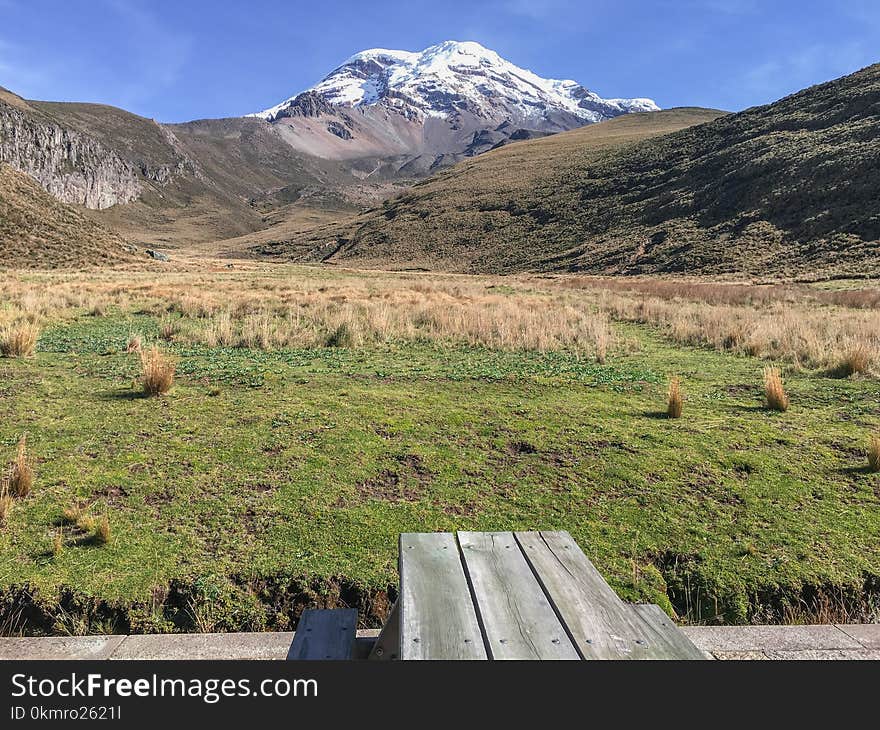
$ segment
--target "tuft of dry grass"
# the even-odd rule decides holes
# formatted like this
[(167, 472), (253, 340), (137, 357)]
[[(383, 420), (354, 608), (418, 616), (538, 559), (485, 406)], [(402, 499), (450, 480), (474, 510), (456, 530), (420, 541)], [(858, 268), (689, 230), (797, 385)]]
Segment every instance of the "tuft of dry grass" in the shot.
[(669, 418), (676, 419), (681, 417), (683, 405), (683, 398), (680, 386), (680, 381), (678, 377), (674, 377), (670, 379), (668, 389), (667, 416)]
[(3, 479), (0, 483), (0, 526), (6, 523), (13, 508), (14, 500), (8, 489), (8, 479)]
[(3, 327), (0, 331), (0, 352), (3, 356), (20, 358), (33, 356), (39, 336), (39, 328), (33, 322), (21, 321)]
[(141, 360), (143, 371), (143, 391), (150, 396), (160, 396), (169, 392), (173, 384), (176, 366), (174, 361), (156, 346), (141, 351)]
[(789, 406), (789, 397), (785, 391), (783, 381), (779, 369), (771, 366), (764, 369), (765, 403), (767, 408), (781, 412), (785, 412)]
[(870, 471), (875, 473), (880, 472), (880, 433), (872, 435), (869, 440), (868, 453), (868, 464)]
[(872, 361), (872, 351), (863, 343), (856, 343), (845, 353), (838, 369), (841, 376), (848, 377), (857, 374), (864, 374), (868, 372)]
[(12, 463), (10, 468), (9, 485), (9, 493), (15, 498), (21, 499), (27, 497), (32, 488), (34, 479), (34, 472), (31, 466), (27, 451), (26, 436), (22, 435), (18, 443), (16, 458)]
[(163, 319), (160, 324), (159, 335), (160, 339), (169, 342), (173, 341), (178, 332), (178, 328), (177, 323), (170, 319)]
[(329, 334), (325, 342), (326, 347), (331, 348), (350, 348), (354, 346), (357, 339), (353, 328), (349, 322), (342, 322), (334, 331)]
[(62, 513), (62, 520), (68, 524), (78, 524), (83, 516), (83, 511), (80, 505), (73, 505), (73, 506), (65, 508)]
[(140, 353), (143, 348), (143, 340), (141, 334), (131, 334), (126, 347), (126, 353)]
[(107, 515), (105, 514), (97, 520), (94, 527), (93, 538), (94, 542), (99, 545), (104, 545), (109, 543), (112, 537), (111, 529)]

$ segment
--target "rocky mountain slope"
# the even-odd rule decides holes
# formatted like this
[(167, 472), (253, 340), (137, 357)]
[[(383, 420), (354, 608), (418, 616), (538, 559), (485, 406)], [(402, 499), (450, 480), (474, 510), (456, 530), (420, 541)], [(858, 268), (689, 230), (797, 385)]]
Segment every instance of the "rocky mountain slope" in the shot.
[(726, 116), (651, 139), (597, 150), (590, 142), (595, 134), (628, 129), (642, 117), (670, 120), (670, 115), (713, 116), (705, 112), (675, 111), (621, 118), (583, 129), (496, 150), (436, 176), (344, 227), (325, 229), (320, 236), (294, 242), (287, 250), (294, 256), (372, 266), (427, 267), (466, 271), (572, 270), (611, 274), (679, 273), (776, 275), (801, 277), (878, 275), (880, 266), (880, 64), (843, 78), (806, 90), (769, 105)]
[(633, 112), (658, 110), (651, 99), (604, 99), (574, 81), (545, 79), (514, 65), (478, 43), (447, 41), (416, 53), (376, 48), (355, 54), (312, 88), (256, 115), (280, 125), (290, 143), (302, 151), (332, 159), (376, 158), (377, 165), (370, 174), (396, 164), (399, 171), (419, 174), (485, 151), (509, 139), (568, 130)]
[(363, 197), (369, 202), (381, 198), (387, 191), (378, 184), (373, 197), (360, 190), (349, 199), (344, 191), (356, 181), (337, 164), (309, 157), (294, 150), (270, 124), (258, 119), (207, 120), (177, 125), (166, 125), (105, 105), (27, 101), (5, 90), (0, 93), (0, 160), (30, 175), (59, 200), (94, 211), (90, 216), (138, 242), (171, 247), (238, 236), (266, 227), (266, 211), (303, 199), (353, 212)]
[(133, 259), (124, 248), (125, 242), (116, 234), (93, 221), (76, 208), (61, 202), (47, 192), (31, 177), (5, 164), (0, 164), (0, 267), (48, 268), (92, 266), (122, 263)]
[(0, 162), (6, 162), (27, 173), (36, 180), (50, 193), (63, 202), (77, 204), (94, 209), (101, 209), (130, 202), (140, 195), (142, 186), (135, 166), (89, 134), (63, 124), (54, 116), (0, 87)]

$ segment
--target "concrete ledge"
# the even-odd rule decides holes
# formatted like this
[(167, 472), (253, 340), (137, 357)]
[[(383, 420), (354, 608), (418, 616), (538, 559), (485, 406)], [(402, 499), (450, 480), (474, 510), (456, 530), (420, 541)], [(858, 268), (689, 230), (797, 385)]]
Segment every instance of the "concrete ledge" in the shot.
[[(0, 638), (0, 660), (49, 659), (130, 659), (284, 660), (294, 635), (292, 631), (272, 633), (184, 634), (64, 637)], [(726, 660), (880, 660), (880, 624), (865, 625), (773, 626), (686, 626), (681, 629), (709, 658)], [(358, 631), (358, 656), (365, 657), (379, 630)]]
[(114, 660), (169, 660), (184, 659), (207, 660), (285, 660), (293, 638), (293, 632), (272, 633), (183, 634), (145, 635), (132, 635), (125, 638), (109, 657)]
[(868, 648), (851, 635), (834, 625), (798, 626), (765, 625), (761, 626), (687, 626), (681, 628), (700, 649), (711, 651), (794, 650), (833, 649), (861, 649)]
[(863, 624), (861, 625), (838, 625), (839, 628), (867, 648), (874, 650), (880, 650), (880, 624)]
[(95, 660), (108, 659), (113, 653), (128, 637), (121, 635), (109, 635), (106, 636), (0, 638), (0, 660), (32, 659), (37, 660), (78, 659)]

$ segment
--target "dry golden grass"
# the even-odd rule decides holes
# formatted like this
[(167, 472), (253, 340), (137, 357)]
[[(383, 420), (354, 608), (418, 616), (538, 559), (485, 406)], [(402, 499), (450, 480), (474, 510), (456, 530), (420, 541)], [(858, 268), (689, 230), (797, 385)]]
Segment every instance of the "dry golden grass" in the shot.
[(10, 466), (9, 479), (9, 492), (14, 498), (21, 499), (27, 497), (33, 487), (34, 473), (27, 451), (26, 436), (22, 435), (18, 443), (16, 457)]
[(169, 392), (173, 384), (176, 367), (174, 360), (165, 354), (155, 345), (150, 348), (143, 350), (140, 354), (143, 372), (143, 378), (142, 382), (144, 393), (150, 396), (160, 396)]
[(506, 277), (328, 270), (250, 264), (234, 271), (199, 268), (166, 271), (161, 277), (150, 271), (118, 271), (11, 273), (0, 282), (0, 326), (70, 319), (94, 309), (152, 314), (159, 321), (160, 337), (182, 344), (237, 348), (369, 347), (378, 343), (415, 342), (460, 344), (506, 350), (543, 351), (566, 350), (604, 362), (617, 347), (609, 319), (650, 325), (675, 342), (784, 362), (795, 368), (822, 370), (830, 374), (852, 370), (873, 378), (880, 374), (880, 289), (825, 290), (803, 285), (757, 285), (708, 282), (523, 275)]
[(764, 369), (765, 406), (774, 411), (784, 412), (789, 408), (789, 401), (779, 369), (771, 366)]
[(102, 515), (96, 522), (94, 527), (93, 538), (94, 542), (99, 545), (104, 545), (110, 542), (112, 537), (111, 529), (107, 515)]
[(126, 347), (126, 353), (140, 353), (143, 348), (143, 337), (139, 334), (131, 334)]
[(868, 452), (867, 456), (868, 460), (868, 464), (870, 471), (875, 473), (880, 472), (880, 433), (871, 435), (869, 441)]
[(0, 481), (0, 525), (5, 524), (8, 520), (14, 505), (14, 500), (8, 489), (8, 479), (5, 478)]
[(838, 368), (840, 375), (844, 377), (848, 377), (857, 374), (864, 374), (868, 372), (872, 364), (874, 353), (863, 343), (856, 343), (846, 352)]
[(33, 357), (39, 336), (39, 329), (33, 322), (21, 321), (17, 323), (7, 325), (0, 329), (0, 354), (7, 357)]
[(680, 380), (676, 377), (670, 378), (668, 389), (667, 412), (668, 417), (674, 419), (680, 418), (682, 414), (683, 402), (683, 398), (680, 386)]
[(62, 513), (62, 519), (65, 523), (72, 524), (78, 524), (83, 515), (82, 507), (78, 505), (73, 505), (73, 506), (65, 508)]
[(651, 278), (573, 276), (560, 278), (560, 284), (568, 288), (591, 289), (597, 288), (620, 293), (639, 294), (650, 298), (742, 306), (809, 303), (813, 305), (830, 305), (858, 309), (880, 309), (880, 288), (872, 287), (860, 289), (823, 289), (803, 284), (757, 284), (694, 280), (678, 280)]
[[(608, 291), (602, 283), (598, 297), (599, 307), (614, 319), (657, 326), (664, 335), (679, 343), (694, 346), (708, 346), (718, 350), (788, 362), (798, 368), (813, 368), (837, 372), (843, 362), (862, 368), (859, 372), (868, 373), (872, 364), (880, 361), (880, 311), (816, 305), (806, 299), (797, 303), (776, 301), (765, 304), (714, 304), (703, 301), (669, 300), (657, 297)], [(849, 361), (855, 355), (857, 361)]]
[(173, 341), (178, 330), (176, 324), (171, 320), (166, 318), (160, 323), (159, 336), (162, 340), (169, 342)]

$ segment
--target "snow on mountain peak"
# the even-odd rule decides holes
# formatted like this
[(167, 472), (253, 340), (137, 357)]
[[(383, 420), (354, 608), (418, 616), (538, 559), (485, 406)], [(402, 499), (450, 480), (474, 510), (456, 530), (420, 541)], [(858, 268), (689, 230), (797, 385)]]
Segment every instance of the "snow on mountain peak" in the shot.
[[(445, 41), (419, 52), (379, 49), (370, 49), (356, 53), (316, 85), (307, 90), (322, 97), (329, 104), (351, 107), (381, 104), (409, 118), (437, 117), (452, 119), (464, 113), (492, 120), (506, 119), (523, 123), (547, 120), (554, 115), (569, 115), (585, 123), (596, 122), (633, 111), (653, 111), (659, 108), (651, 99), (604, 99), (572, 80), (545, 79), (502, 58), (496, 53), (475, 42)], [(276, 106), (254, 115), (270, 120), (275, 119), (297, 99), (297, 95)]]

